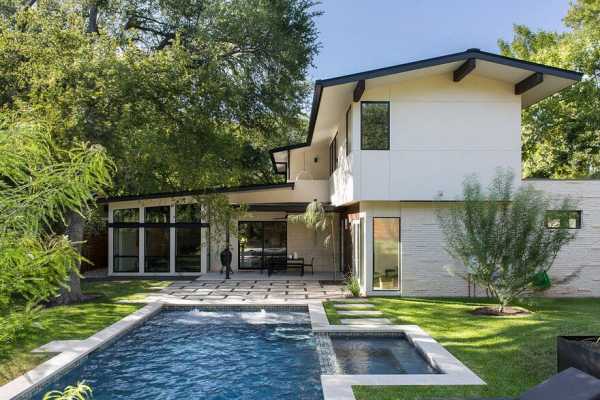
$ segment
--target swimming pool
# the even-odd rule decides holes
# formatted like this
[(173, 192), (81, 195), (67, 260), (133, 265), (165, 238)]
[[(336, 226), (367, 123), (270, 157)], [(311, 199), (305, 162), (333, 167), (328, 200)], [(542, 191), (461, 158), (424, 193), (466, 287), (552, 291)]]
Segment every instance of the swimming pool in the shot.
[(107, 347), (90, 354), (82, 364), (40, 391), (35, 399), (41, 399), (45, 392), (84, 380), (93, 388), (94, 400), (189, 399), (224, 400), (239, 398), (251, 400), (274, 399), (316, 400), (323, 399), (320, 378), (321, 370), (314, 337), (310, 325), (308, 313), (293, 311), (216, 311), (179, 310), (161, 312)]

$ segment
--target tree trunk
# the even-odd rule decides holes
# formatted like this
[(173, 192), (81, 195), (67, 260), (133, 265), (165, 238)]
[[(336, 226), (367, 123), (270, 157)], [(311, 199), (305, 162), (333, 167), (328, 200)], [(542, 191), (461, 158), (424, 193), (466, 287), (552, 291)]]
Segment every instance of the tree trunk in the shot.
[[(67, 223), (66, 234), (76, 250), (81, 254), (83, 235), (84, 221), (81, 215), (75, 212), (71, 211), (67, 215)], [(77, 262), (76, 270), (71, 271), (70, 277), (69, 288), (68, 290), (62, 290), (61, 295), (57, 302), (60, 304), (67, 304), (81, 302), (84, 298), (81, 288), (80, 275), (79, 277), (80, 262)]]
[(98, 6), (96, 1), (92, 1), (89, 7), (88, 13), (89, 11), (88, 21), (86, 29), (86, 33), (98, 33), (98, 27), (97, 23), (98, 13)]

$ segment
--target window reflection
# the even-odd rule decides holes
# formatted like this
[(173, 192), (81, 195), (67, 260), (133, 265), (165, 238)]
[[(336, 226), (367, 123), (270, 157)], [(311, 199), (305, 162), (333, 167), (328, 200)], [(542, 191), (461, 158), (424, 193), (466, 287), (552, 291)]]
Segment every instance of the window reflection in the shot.
[(201, 228), (176, 228), (176, 264), (175, 266), (176, 272), (201, 272)]
[(373, 243), (374, 247), (373, 262), (373, 290), (399, 290), (400, 264), (400, 218), (373, 218)]

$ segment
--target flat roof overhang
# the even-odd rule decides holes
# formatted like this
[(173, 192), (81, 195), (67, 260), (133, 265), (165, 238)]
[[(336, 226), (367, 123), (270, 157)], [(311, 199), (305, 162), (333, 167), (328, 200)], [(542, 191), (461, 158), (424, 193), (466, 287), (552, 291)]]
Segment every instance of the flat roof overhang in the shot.
[(294, 189), (295, 183), (291, 182), (287, 182), (283, 183), (263, 184), (248, 185), (232, 187), (223, 187), (202, 189), (182, 191), (164, 192), (144, 194), (117, 196), (97, 199), (97, 204), (103, 204), (130, 201), (156, 199), (176, 197), (197, 196), (210, 194), (223, 193), (231, 193), (242, 192), (259, 191), (263, 190), (288, 188), (292, 190)]

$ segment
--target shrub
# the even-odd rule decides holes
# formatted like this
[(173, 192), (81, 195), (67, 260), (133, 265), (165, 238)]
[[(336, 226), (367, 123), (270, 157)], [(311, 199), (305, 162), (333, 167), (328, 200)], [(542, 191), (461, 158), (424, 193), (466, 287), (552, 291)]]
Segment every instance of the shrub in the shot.
[(467, 178), (463, 185), (463, 202), (439, 210), (438, 217), (445, 239), (447, 252), (466, 267), (467, 276), (484, 288), (499, 301), (501, 309), (525, 291), (539, 274), (549, 271), (561, 247), (573, 239), (574, 235), (568, 229), (546, 229), (545, 222), (547, 210), (565, 211), (574, 209), (570, 199), (564, 199), (560, 202), (553, 201), (541, 191), (537, 190), (530, 185), (522, 185), (515, 190), (513, 185), (514, 177), (513, 171), (500, 169), (485, 194), (477, 179), (473, 176)]

